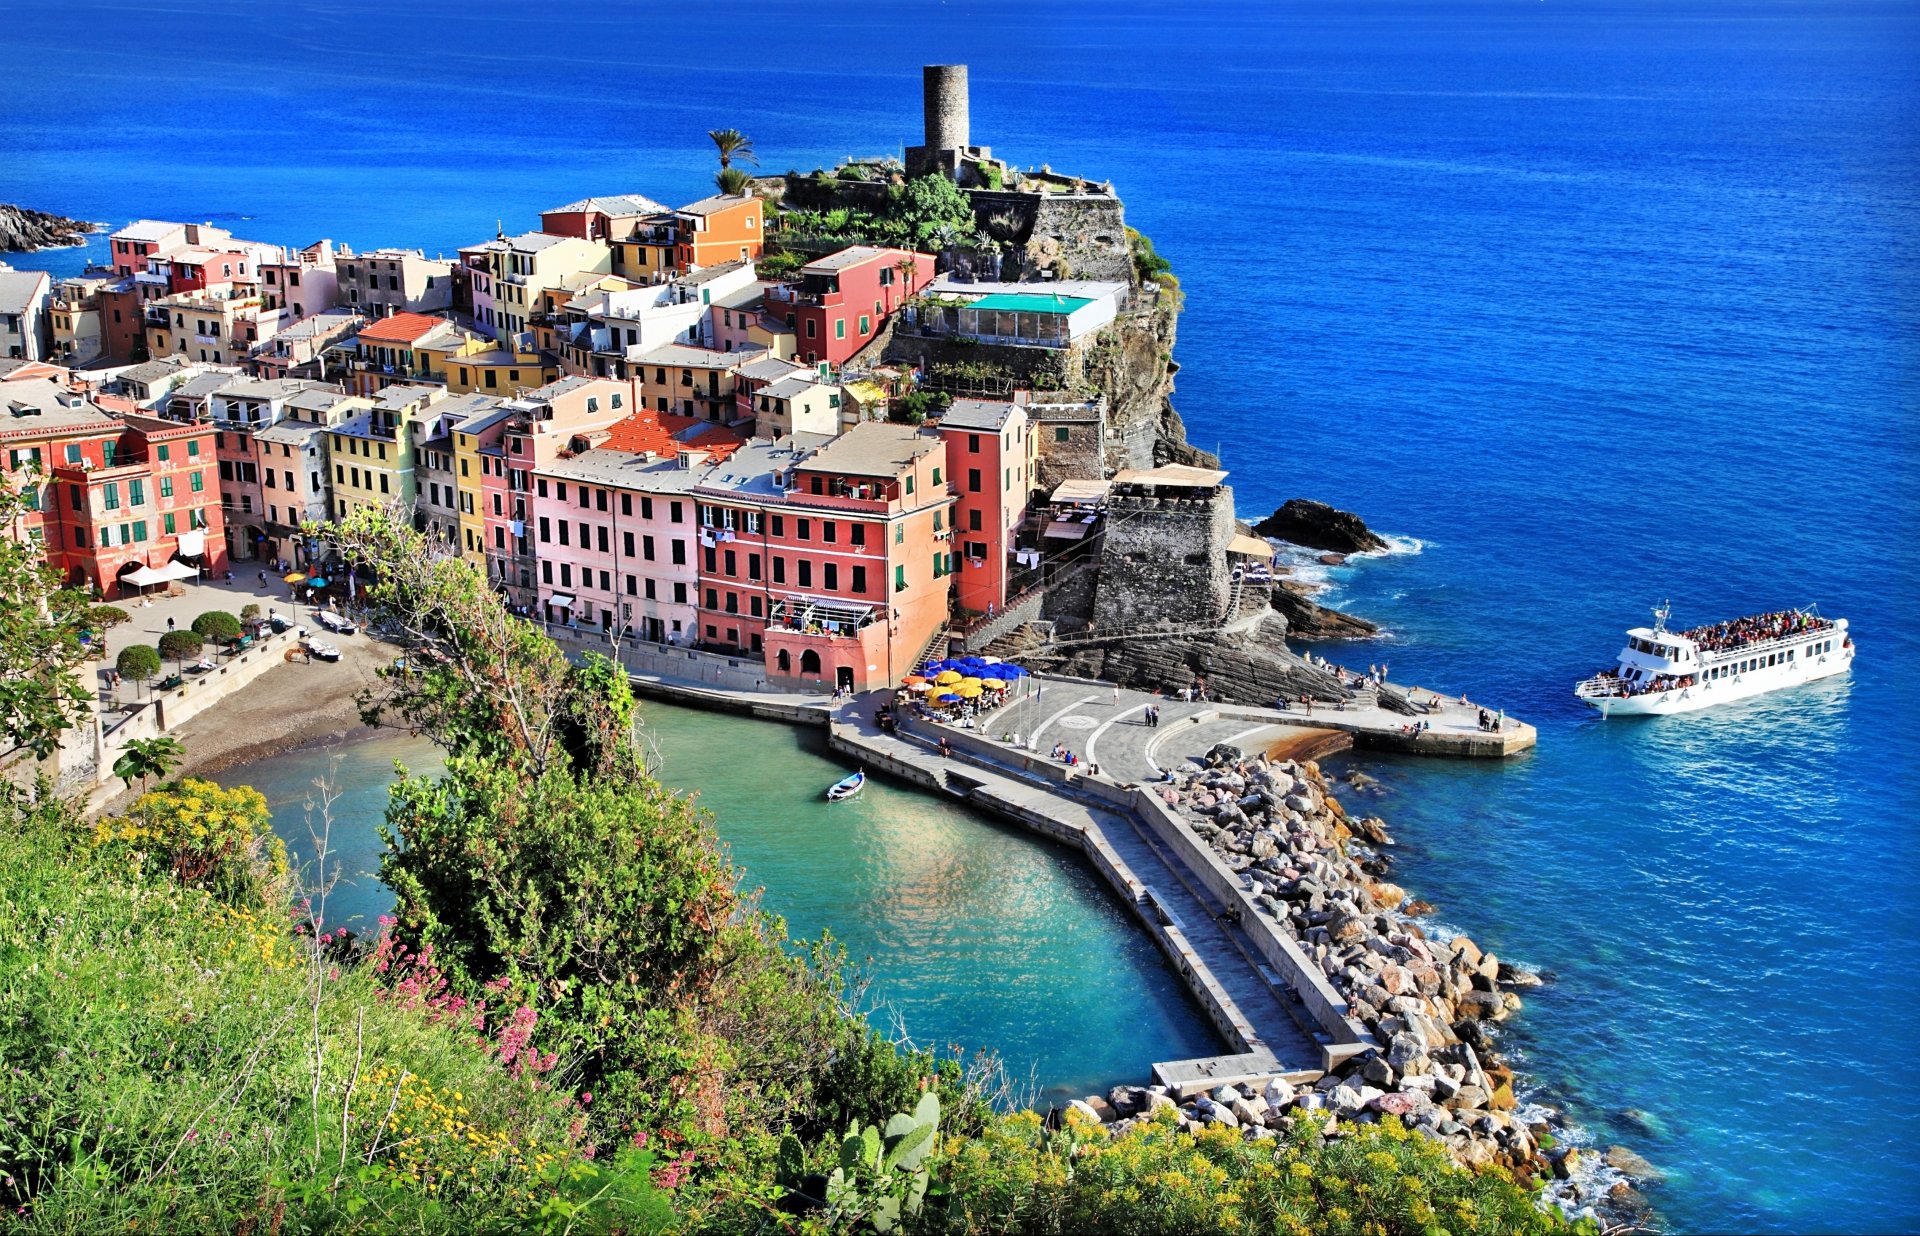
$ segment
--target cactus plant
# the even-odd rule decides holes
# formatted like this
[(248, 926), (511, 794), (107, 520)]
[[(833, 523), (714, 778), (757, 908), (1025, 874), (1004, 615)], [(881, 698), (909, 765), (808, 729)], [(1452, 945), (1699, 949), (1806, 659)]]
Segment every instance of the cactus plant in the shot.
[(803, 1157), (798, 1142), (784, 1138), (780, 1154), (781, 1173), (789, 1189), (816, 1206), (823, 1200), (831, 1227), (867, 1222), (876, 1233), (891, 1233), (904, 1215), (917, 1214), (926, 1195), (931, 1174), (927, 1161), (936, 1141), (941, 1105), (932, 1091), (923, 1094), (912, 1113), (895, 1113), (882, 1128), (854, 1121), (839, 1145), (836, 1166), (824, 1180), (824, 1199), (806, 1196)]

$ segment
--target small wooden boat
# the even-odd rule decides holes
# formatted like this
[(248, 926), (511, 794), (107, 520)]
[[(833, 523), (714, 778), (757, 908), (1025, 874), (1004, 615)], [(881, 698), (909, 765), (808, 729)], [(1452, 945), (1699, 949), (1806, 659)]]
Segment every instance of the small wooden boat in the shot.
[(866, 778), (863, 770), (854, 773), (833, 784), (826, 792), (827, 801), (842, 801), (853, 798), (864, 788)]

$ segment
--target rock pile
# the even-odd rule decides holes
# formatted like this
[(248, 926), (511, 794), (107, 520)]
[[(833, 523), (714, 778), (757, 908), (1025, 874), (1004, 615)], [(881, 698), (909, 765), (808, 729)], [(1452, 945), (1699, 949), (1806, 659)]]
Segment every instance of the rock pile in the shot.
[(1254, 527), (1256, 535), (1278, 539), (1309, 548), (1343, 554), (1376, 551), (1388, 548), (1388, 543), (1371, 529), (1356, 515), (1316, 501), (1296, 498), (1288, 501)]
[(28, 252), (83, 243), (87, 234), (101, 229), (96, 225), (44, 212), (8, 204), (0, 204), (0, 252)]
[(1225, 1085), (1181, 1105), (1160, 1088), (1119, 1087), (1104, 1098), (1077, 1102), (1086, 1115), (1121, 1125), (1172, 1104), (1184, 1126), (1227, 1124), (1253, 1138), (1269, 1138), (1289, 1118), (1325, 1119), (1331, 1136), (1340, 1122), (1369, 1123), (1388, 1113), (1438, 1139), (1463, 1166), (1503, 1166), (1522, 1182), (1566, 1177), (1572, 1168), (1541, 1150), (1547, 1122), (1518, 1115), (1512, 1071), (1497, 1057), (1489, 1027), (1520, 1010), (1517, 991), (1540, 980), (1484, 951), (1464, 936), (1435, 940), (1404, 913), (1408, 894), (1390, 880), (1392, 836), (1379, 818), (1349, 819), (1313, 762), (1271, 762), (1219, 743), (1198, 768), (1156, 790), (1228, 867), (1252, 881), (1254, 901), (1319, 967), (1379, 1045), (1309, 1086), (1295, 1087), (1280, 1079), (1252, 1089)]

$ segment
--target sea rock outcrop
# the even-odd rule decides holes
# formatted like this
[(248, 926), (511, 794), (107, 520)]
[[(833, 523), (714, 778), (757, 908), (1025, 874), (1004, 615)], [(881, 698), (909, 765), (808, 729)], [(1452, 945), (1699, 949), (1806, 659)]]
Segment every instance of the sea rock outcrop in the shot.
[(1356, 515), (1313, 500), (1296, 498), (1289, 500), (1271, 515), (1254, 526), (1256, 535), (1287, 541), (1304, 547), (1344, 554), (1384, 550), (1388, 543), (1372, 530)]
[(1378, 626), (1366, 619), (1322, 606), (1311, 599), (1313, 591), (1308, 585), (1283, 579), (1276, 581), (1271, 593), (1270, 603), (1273, 609), (1285, 617), (1289, 633), (1300, 639), (1354, 639), (1370, 637), (1378, 632)]
[(99, 230), (94, 224), (9, 204), (0, 204), (0, 252), (30, 252), (42, 249), (64, 247), (83, 243), (85, 236)]

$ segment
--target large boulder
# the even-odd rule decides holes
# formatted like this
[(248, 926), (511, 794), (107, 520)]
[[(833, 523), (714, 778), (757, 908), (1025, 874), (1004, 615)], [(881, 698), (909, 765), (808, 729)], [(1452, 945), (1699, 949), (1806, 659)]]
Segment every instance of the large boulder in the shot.
[(1256, 535), (1284, 540), (1304, 547), (1346, 554), (1387, 549), (1387, 542), (1369, 529), (1358, 516), (1315, 501), (1296, 498), (1288, 501), (1271, 515), (1254, 526)]

